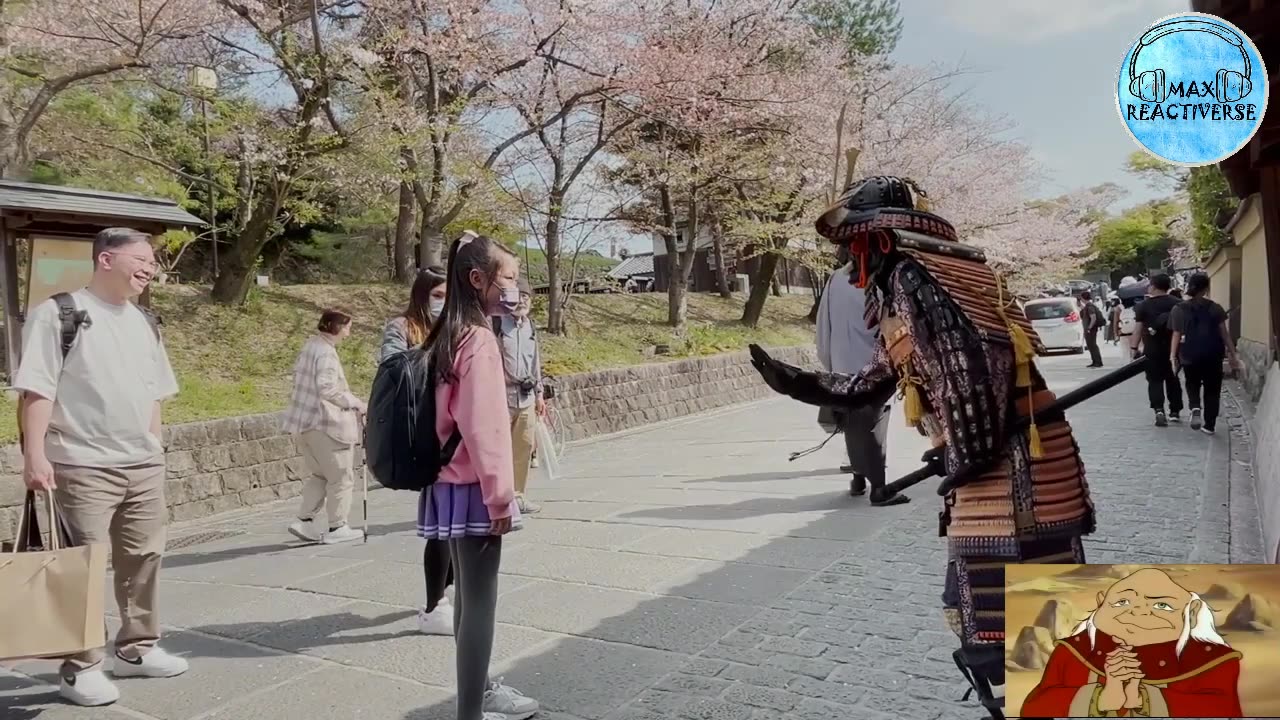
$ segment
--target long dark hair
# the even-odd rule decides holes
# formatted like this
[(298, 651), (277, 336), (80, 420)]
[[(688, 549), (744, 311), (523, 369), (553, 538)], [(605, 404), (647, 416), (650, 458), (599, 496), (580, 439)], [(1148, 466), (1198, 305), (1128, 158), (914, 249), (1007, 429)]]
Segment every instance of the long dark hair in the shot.
[(446, 281), (446, 270), (438, 265), (433, 265), (419, 271), (411, 289), (409, 304), (402, 315), (406, 322), (406, 338), (410, 346), (421, 346), (425, 341), (432, 325), (429, 308), (431, 292)]
[(456, 379), (453, 369), (456, 352), (465, 335), (474, 328), (489, 328), (488, 310), (485, 305), (485, 289), (477, 289), (469, 282), (472, 270), (479, 270), (492, 281), (496, 276), (505, 257), (516, 258), (512, 251), (501, 244), (485, 236), (465, 235), (452, 243), (449, 252), (447, 279), (449, 286), (443, 311), (432, 326), (426, 342), (429, 361), (438, 382), (449, 382)]

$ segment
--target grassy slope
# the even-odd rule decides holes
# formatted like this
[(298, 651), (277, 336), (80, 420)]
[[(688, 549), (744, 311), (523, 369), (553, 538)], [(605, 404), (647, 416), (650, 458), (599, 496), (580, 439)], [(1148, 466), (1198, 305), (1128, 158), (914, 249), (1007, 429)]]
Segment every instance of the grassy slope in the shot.
[[(352, 338), (338, 348), (349, 379), (357, 393), (366, 393), (375, 369), (373, 357), (385, 319), (397, 311), (406, 294), (403, 288), (390, 285), (364, 286), (298, 286), (255, 289), (245, 307), (229, 308), (211, 304), (203, 294), (190, 287), (157, 288), (154, 303), (163, 320), (167, 347), (180, 382), (180, 395), (166, 406), (166, 422), (172, 423), (280, 410), (288, 399), (293, 361), (302, 343), (312, 332), (321, 307), (336, 302), (356, 315)], [(674, 339), (665, 322), (667, 310), (664, 294), (628, 295), (582, 295), (572, 299), (568, 338), (542, 334), (545, 371), (550, 374), (564, 374), (743, 349), (749, 341), (772, 345), (794, 345), (812, 341), (812, 327), (804, 319), (812, 300), (805, 296), (770, 298), (761, 327), (750, 331), (737, 323), (743, 301), (700, 295), (689, 296), (689, 328), (684, 339)], [(6, 394), (0, 400), (0, 441), (9, 442), (17, 438), (13, 398)], [(644, 351), (657, 343), (670, 345), (670, 354), (651, 358)]]

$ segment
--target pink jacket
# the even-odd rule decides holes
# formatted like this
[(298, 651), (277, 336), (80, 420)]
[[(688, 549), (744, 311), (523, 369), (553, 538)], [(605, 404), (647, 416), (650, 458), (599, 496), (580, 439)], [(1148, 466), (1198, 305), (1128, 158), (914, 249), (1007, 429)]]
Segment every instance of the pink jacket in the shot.
[(442, 445), (457, 427), (461, 434), (461, 441), (449, 465), (442, 470), (437, 482), (459, 485), (479, 483), (491, 520), (509, 517), (514, 495), (514, 471), (510, 419), (505, 390), (505, 378), (500, 347), (492, 332), (476, 327), (462, 339), (454, 358), (455, 382), (436, 384), (436, 431)]

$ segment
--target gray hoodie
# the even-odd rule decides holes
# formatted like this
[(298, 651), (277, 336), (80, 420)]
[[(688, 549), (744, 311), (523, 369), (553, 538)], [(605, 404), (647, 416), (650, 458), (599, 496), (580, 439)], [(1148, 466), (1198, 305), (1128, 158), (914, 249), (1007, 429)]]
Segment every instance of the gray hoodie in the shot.
[(817, 317), (817, 344), (819, 359), (827, 371), (845, 374), (856, 374), (872, 360), (879, 334), (877, 330), (867, 328), (864, 316), (866, 301), (865, 290), (851, 283), (851, 264), (847, 264), (833, 274), (822, 296)]

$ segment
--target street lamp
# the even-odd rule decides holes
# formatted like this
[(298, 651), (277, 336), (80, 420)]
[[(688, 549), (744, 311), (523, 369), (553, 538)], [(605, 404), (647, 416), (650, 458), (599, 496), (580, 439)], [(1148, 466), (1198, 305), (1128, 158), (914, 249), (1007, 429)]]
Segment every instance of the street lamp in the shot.
[(217, 199), (213, 173), (211, 146), (208, 112), (208, 99), (215, 95), (218, 88), (218, 75), (213, 68), (197, 66), (191, 68), (189, 75), (189, 83), (200, 98), (201, 113), (203, 128), (203, 141), (211, 242), (213, 273), (216, 278), (219, 271), (218, 248), (218, 237), (216, 219), (216, 207)]

